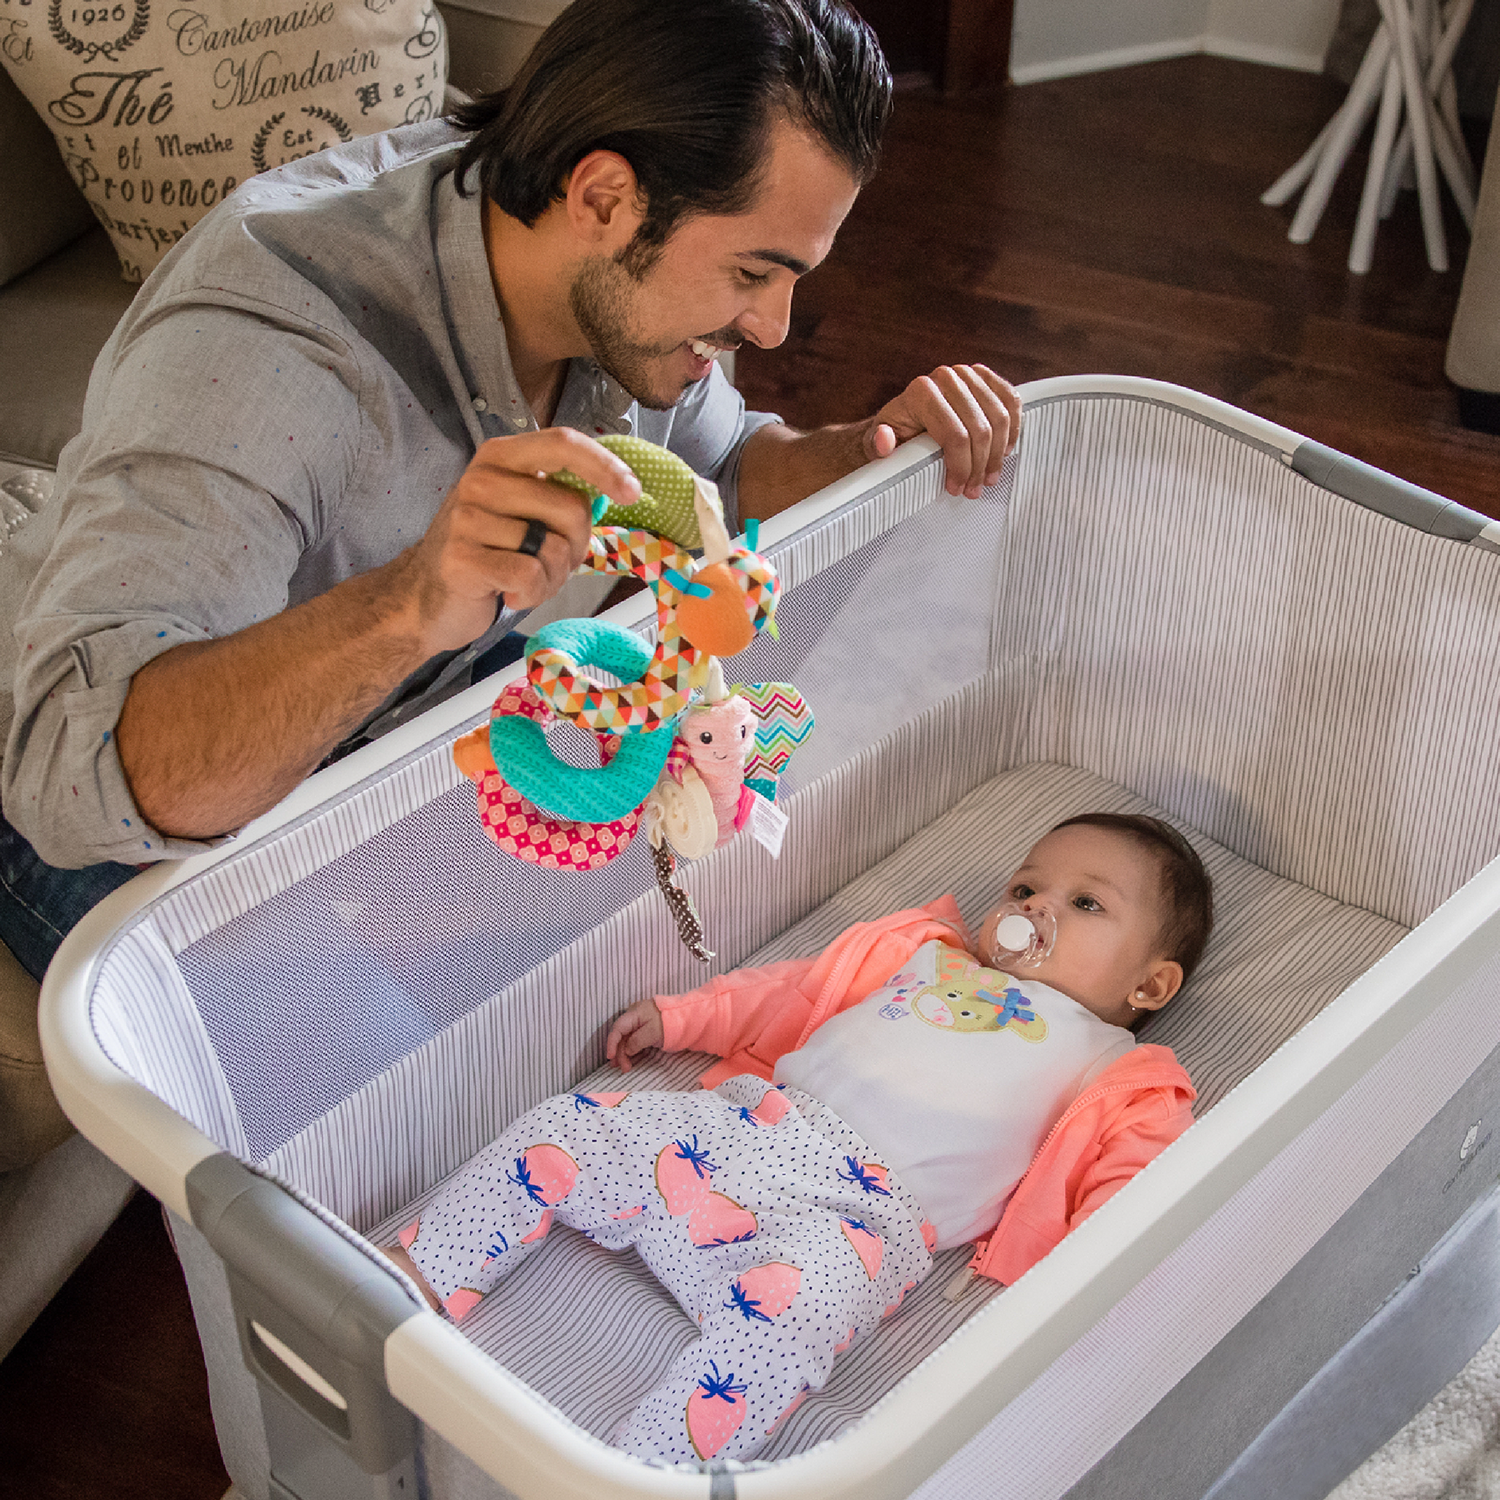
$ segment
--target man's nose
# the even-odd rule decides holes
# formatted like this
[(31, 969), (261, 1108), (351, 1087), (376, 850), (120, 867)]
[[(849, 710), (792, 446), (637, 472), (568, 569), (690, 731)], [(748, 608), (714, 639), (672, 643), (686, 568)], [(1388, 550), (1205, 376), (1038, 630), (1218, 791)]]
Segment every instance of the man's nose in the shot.
[(779, 346), (788, 334), (794, 283), (789, 280), (785, 284), (773, 283), (759, 290), (752, 305), (741, 316), (737, 323), (747, 338), (758, 346), (769, 349)]

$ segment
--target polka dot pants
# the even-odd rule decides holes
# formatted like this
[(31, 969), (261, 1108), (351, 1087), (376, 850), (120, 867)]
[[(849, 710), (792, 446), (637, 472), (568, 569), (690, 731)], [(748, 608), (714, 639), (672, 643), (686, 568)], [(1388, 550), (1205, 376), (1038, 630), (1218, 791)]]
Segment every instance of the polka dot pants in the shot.
[(915, 1202), (854, 1131), (822, 1104), (804, 1093), (743, 1074), (711, 1092), (558, 1095), (526, 1113), (470, 1163), (399, 1237), (452, 1316), (459, 1320), (561, 1221), (614, 1251), (632, 1246), (703, 1332), (611, 1436), (616, 1445), (641, 1456), (679, 1462), (750, 1457), (805, 1393), (825, 1385), (837, 1354), (873, 1329), (931, 1269), (931, 1232)]

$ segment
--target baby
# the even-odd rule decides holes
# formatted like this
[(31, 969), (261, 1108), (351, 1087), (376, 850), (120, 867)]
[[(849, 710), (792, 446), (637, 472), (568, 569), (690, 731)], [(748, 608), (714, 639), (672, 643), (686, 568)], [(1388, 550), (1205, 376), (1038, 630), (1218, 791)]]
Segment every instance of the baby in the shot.
[[(648, 1048), (701, 1049), (724, 1059), (703, 1076), (704, 1092), (568, 1093), (531, 1109), (451, 1180), (389, 1251), (433, 1303), (459, 1320), (561, 1220), (612, 1251), (632, 1246), (702, 1331), (610, 1438), (638, 1456), (676, 1462), (750, 1457), (807, 1392), (824, 1386), (836, 1355), (870, 1333), (930, 1271), (934, 1251), (976, 1242), (972, 1271), (1010, 1284), (1188, 1127), (1193, 1088), (1168, 1048), (1137, 1044), (1131, 1028), (1173, 998), (1200, 958), (1212, 923), (1211, 884), (1198, 856), (1176, 831), (1153, 818), (1089, 813), (1058, 825), (1032, 848), (973, 941), (951, 896), (849, 929), (820, 956), (730, 972), (687, 994), (639, 1001), (614, 1021), (606, 1053), (623, 1071)], [(1029, 937), (1056, 925), (1050, 953)]]

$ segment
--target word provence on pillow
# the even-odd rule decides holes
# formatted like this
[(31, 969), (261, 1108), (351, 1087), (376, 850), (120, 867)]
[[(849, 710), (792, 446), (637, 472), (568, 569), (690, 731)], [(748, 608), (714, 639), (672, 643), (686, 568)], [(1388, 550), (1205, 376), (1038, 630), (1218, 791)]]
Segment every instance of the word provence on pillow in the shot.
[(172, 7), (143, 0), (21, 0), (22, 9), (0, 12), (0, 61), (52, 132), (67, 168), (113, 239), (126, 280), (141, 281), (188, 229), (246, 178), (339, 142), (430, 117), (440, 110), (448, 65), (444, 29), (431, 0), (195, 0)]

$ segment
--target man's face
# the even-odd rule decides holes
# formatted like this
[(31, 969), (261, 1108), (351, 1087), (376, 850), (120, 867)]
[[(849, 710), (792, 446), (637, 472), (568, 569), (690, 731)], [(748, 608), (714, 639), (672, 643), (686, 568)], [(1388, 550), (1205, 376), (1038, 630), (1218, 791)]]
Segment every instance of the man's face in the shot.
[(681, 221), (645, 271), (636, 276), (618, 256), (600, 253), (588, 257), (576, 271), (569, 293), (570, 309), (597, 362), (645, 407), (663, 409), (673, 406), (690, 386), (708, 376), (715, 351), (736, 348), (745, 340), (767, 349), (786, 338), (793, 287), (800, 276), (824, 259), (859, 190), (853, 178), (817, 139), (782, 119), (772, 129), (770, 155), (759, 194), (747, 213), (728, 216), (696, 216)]

